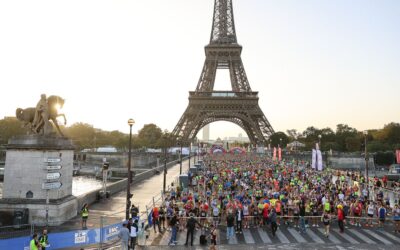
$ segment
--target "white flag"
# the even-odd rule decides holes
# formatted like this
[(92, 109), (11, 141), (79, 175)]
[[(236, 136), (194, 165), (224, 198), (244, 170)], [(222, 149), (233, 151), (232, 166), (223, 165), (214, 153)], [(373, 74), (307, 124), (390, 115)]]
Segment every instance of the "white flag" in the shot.
[(314, 149), (312, 149), (312, 164), (311, 165), (313, 169), (316, 169), (316, 150)]
[(315, 151), (317, 152), (317, 165), (318, 171), (322, 171), (323, 169), (323, 163), (322, 154), (320, 150)]

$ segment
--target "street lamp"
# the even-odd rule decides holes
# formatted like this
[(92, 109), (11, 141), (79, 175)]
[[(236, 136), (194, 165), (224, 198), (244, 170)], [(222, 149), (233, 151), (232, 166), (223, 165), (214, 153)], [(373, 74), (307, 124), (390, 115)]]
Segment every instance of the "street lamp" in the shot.
[(188, 153), (189, 167), (188, 165), (189, 169), (190, 171), (191, 163), (191, 158), (190, 160), (191, 152), (191, 147), (192, 143), (190, 143), (189, 146), (189, 155)]
[(128, 173), (127, 188), (126, 207), (126, 218), (128, 221), (129, 217), (129, 211), (131, 203), (130, 199), (132, 196), (130, 190), (130, 186), (132, 181), (131, 178), (131, 160), (132, 142), (132, 127), (135, 123), (136, 122), (132, 119), (129, 119), (128, 122), (129, 128), (130, 126), (129, 145), (128, 166)]
[(180, 146), (179, 156), (180, 166), (180, 176), (182, 173), (182, 142), (180, 142), (179, 141), (178, 146)]
[(166, 135), (164, 135), (164, 144), (165, 142), (164, 148), (165, 146), (164, 151), (164, 165), (163, 182), (163, 192), (165, 195), (166, 189), (166, 183), (167, 167), (167, 157), (168, 143), (168, 139)]
[(368, 168), (368, 164), (369, 158), (367, 150), (367, 141), (368, 131), (366, 130), (364, 131), (363, 132), (364, 137), (365, 153), (365, 169), (367, 185), (367, 200), (369, 200), (369, 179)]
[(164, 169), (163, 173), (164, 171), (163, 176), (163, 192), (165, 195), (166, 189), (166, 182), (167, 166), (166, 168), (167, 162), (167, 147), (165, 147), (164, 158)]
[(319, 139), (318, 144), (320, 151), (321, 149), (321, 140), (322, 136), (320, 133), (318, 136)]

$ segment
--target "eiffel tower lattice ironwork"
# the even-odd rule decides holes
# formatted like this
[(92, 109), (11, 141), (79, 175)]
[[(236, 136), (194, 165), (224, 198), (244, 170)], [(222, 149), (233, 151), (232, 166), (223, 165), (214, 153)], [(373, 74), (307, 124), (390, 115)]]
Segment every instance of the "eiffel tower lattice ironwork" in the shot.
[[(232, 0), (215, 0), (211, 37), (210, 42), (205, 48), (206, 59), (204, 65), (196, 90), (193, 92), (189, 92), (189, 104), (187, 108), (172, 132), (173, 135), (181, 137), (182, 140), (187, 142), (193, 140), (201, 128), (210, 123), (217, 121), (228, 121), (238, 125), (246, 132), (252, 144), (265, 144), (268, 137), (275, 132), (263, 113), (258, 104), (258, 93), (251, 90), (243, 65), (241, 57), (242, 46), (237, 43), (232, 3)], [(214, 91), (214, 86), (217, 69), (229, 69), (232, 91)]]

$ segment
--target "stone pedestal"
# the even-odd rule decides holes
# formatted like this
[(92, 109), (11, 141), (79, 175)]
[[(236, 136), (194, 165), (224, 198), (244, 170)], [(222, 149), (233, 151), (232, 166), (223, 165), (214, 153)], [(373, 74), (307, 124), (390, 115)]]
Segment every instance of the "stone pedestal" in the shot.
[[(3, 194), (3, 198), (0, 202), (0, 209), (14, 209), (29, 208), (29, 222), (41, 224), (46, 223), (46, 209), (49, 209), (49, 224), (53, 224), (52, 221), (59, 221), (63, 219), (68, 219), (76, 215), (76, 206), (72, 205), (74, 198), (72, 194), (73, 154), (74, 147), (70, 139), (53, 136), (30, 135), (17, 137), (10, 139), (7, 148), (4, 177)], [(48, 194), (49, 206), (46, 205), (46, 200)]]

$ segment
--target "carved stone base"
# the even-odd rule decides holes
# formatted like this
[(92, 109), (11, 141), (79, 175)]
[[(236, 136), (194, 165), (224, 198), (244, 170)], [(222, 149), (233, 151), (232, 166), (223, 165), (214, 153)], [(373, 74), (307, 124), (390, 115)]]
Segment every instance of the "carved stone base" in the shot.
[[(22, 199), (45, 200), (47, 191), (43, 188), (43, 183), (52, 182), (58, 182), (62, 184), (59, 188), (49, 190), (49, 198), (53, 200), (62, 199), (72, 195), (73, 151), (74, 147), (69, 139), (52, 136), (28, 135), (11, 138), (7, 147), (4, 175), (3, 199)], [(54, 175), (58, 176), (59, 172), (60, 178), (54, 178)]]

